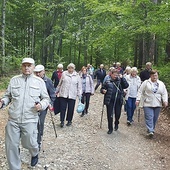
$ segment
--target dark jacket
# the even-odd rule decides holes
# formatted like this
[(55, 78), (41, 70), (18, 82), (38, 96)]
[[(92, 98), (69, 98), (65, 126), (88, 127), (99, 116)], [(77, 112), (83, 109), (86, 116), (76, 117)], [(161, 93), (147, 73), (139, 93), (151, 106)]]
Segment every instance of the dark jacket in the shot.
[(142, 71), (141, 70), (140, 77), (142, 82), (149, 79), (150, 77), (150, 71), (152, 70), (148, 70), (146, 69)]
[(51, 100), (50, 104), (53, 105), (54, 102), (56, 97), (55, 90), (55, 89), (52, 82), (48, 77), (44, 76), (43, 79), (46, 85), (47, 91), (49, 96)]
[(118, 78), (115, 80), (111, 79), (106, 81), (103, 85), (101, 89), (101, 93), (103, 93), (103, 89), (106, 90), (107, 90), (107, 91), (104, 97), (104, 103), (105, 105), (109, 105), (110, 102), (113, 97), (113, 101), (115, 101), (115, 97), (117, 101), (118, 99), (121, 103), (122, 105), (123, 100), (123, 96), (124, 92), (123, 89), (126, 89), (129, 85), (125, 78), (123, 76), (122, 78)]
[(95, 73), (97, 79), (101, 80), (102, 83), (106, 75), (106, 71), (103, 69), (102, 68), (103, 71), (100, 70), (102, 69), (98, 69)]
[(57, 71), (54, 71), (51, 78), (52, 82), (54, 82), (54, 87), (56, 88), (59, 83), (59, 79)]

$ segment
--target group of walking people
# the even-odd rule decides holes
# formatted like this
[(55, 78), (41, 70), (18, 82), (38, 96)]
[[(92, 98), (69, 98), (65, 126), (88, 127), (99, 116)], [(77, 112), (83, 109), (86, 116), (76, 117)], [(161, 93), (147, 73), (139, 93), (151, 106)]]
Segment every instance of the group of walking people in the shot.
[(158, 70), (152, 70), (152, 64), (147, 61), (145, 70), (141, 71), (138, 77), (138, 71), (136, 67), (129, 67), (128, 65), (122, 75), (120, 65), (119, 63), (119, 70), (115, 67), (111, 67), (108, 74), (105, 78), (101, 89), (101, 93), (105, 94), (104, 99), (104, 104), (106, 105), (107, 109), (108, 130), (108, 134), (111, 134), (113, 130), (113, 115), (115, 115), (114, 128), (115, 132), (118, 128), (119, 120), (121, 114), (121, 110), (123, 102), (123, 98), (125, 102), (124, 106), (127, 116), (127, 126), (131, 126), (134, 121), (133, 117), (136, 107), (142, 107), (144, 110), (145, 121), (148, 135), (151, 139), (153, 136), (155, 131), (155, 127), (162, 107), (163, 106), (167, 107), (168, 103), (168, 95), (167, 90), (164, 83), (158, 79)]
[[(155, 126), (161, 110), (162, 104), (166, 107), (168, 104), (168, 96), (166, 88), (163, 82), (158, 79), (158, 72), (151, 69), (151, 63), (146, 63), (146, 69), (140, 73), (139, 77), (137, 67), (126, 67), (125, 71), (121, 68), (121, 64), (117, 63), (109, 69), (107, 76), (103, 63), (95, 73), (97, 80), (95, 87), (94, 86), (94, 69), (89, 63), (86, 68), (84, 65), (78, 73), (73, 63), (68, 64), (67, 68), (64, 72), (62, 64), (58, 64), (57, 69), (52, 74), (51, 79), (45, 76), (45, 69), (43, 65), (35, 65), (35, 61), (31, 58), (24, 58), (22, 61), (22, 74), (14, 77), (11, 79), (6, 92), (0, 102), (0, 108), (4, 107), (10, 104), (8, 114), (9, 112), (9, 118), (5, 130), (5, 146), (8, 164), (10, 170), (17, 170), (21, 169), (20, 150), (20, 138), (23, 147), (28, 149), (31, 155), (31, 166), (35, 166), (38, 161), (38, 155), (41, 145), (44, 128), (44, 123), (48, 108), (51, 113), (54, 109), (56, 100), (59, 102), (60, 122), (60, 127), (63, 128), (67, 120), (66, 126), (72, 125), (75, 106), (77, 96), (85, 105), (85, 109), (82, 111), (81, 116), (82, 117), (89, 112), (90, 97), (94, 94), (97, 89), (101, 85), (100, 91), (104, 96), (103, 104), (106, 105), (107, 110), (108, 130), (107, 134), (111, 134), (113, 130), (117, 131), (119, 127), (119, 120), (121, 115), (122, 105), (125, 104), (124, 108), (127, 113), (127, 125), (131, 126), (133, 122), (133, 117), (136, 106), (141, 105), (144, 109), (146, 126), (150, 137), (154, 136)], [(114, 121), (114, 129), (113, 126), (113, 119)]]

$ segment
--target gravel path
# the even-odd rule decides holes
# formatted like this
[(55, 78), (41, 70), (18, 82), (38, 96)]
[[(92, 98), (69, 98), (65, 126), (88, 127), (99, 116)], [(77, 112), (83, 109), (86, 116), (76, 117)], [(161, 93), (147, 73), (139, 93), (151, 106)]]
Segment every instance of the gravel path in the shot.
[[(60, 128), (59, 123), (59, 115), (55, 116), (54, 119), (58, 136), (56, 139), (52, 124), (50, 114), (47, 115), (45, 126), (45, 131), (43, 145), (39, 155), (39, 164), (34, 168), (30, 168), (30, 156), (27, 150), (22, 148), (21, 149), (22, 166), (24, 170), (30, 169), (41, 170), (45, 169), (44, 166), (46, 166), (48, 170), (166, 170), (170, 169), (170, 132), (168, 131), (170, 127), (170, 120), (164, 115), (162, 115), (157, 126), (155, 136), (153, 139), (146, 138), (146, 131), (142, 113), (139, 123), (137, 120), (137, 115), (134, 116), (135, 122), (131, 127), (127, 127), (126, 122), (126, 116), (122, 110), (122, 114), (118, 131), (114, 132), (110, 135), (107, 134), (106, 107), (104, 110), (102, 129), (100, 129), (100, 124), (103, 96), (97, 91), (91, 99), (89, 111), (89, 114), (82, 117), (77, 113), (75, 111), (73, 123), (70, 127), (64, 126), (64, 128)], [(4, 129), (7, 119), (6, 109), (0, 111), (0, 170), (8, 170), (7, 166), (4, 145)]]

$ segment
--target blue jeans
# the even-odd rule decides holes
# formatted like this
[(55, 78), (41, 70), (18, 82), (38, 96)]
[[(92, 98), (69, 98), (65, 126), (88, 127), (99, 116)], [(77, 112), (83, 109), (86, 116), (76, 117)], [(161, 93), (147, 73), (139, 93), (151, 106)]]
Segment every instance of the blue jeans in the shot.
[(127, 104), (126, 102), (127, 106), (127, 121), (128, 121), (132, 122), (133, 121), (133, 117), (136, 106), (135, 104), (136, 100), (136, 98), (134, 98), (128, 97)]
[(154, 132), (155, 126), (157, 122), (161, 108), (162, 107), (144, 107), (144, 111), (145, 119), (146, 126), (149, 132)]

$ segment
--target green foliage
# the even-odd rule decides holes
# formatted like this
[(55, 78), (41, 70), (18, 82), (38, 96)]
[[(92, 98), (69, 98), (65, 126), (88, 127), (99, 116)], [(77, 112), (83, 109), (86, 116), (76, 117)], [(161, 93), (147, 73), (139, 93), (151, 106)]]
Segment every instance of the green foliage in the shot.
[(169, 93), (170, 93), (170, 82), (169, 84), (170, 77), (170, 73), (169, 75), (170, 71), (170, 64), (166, 64), (166, 65), (155, 68), (158, 70), (159, 74), (159, 79), (164, 82)]
[(141, 38), (146, 40), (150, 39), (150, 35), (156, 35), (158, 43), (158, 61), (163, 64), (165, 56), (165, 47), (168, 40), (170, 40), (169, 32), (170, 24), (169, 26), (170, 5), (165, 1), (158, 2), (157, 5), (154, 1), (146, 0), (131, 1), (119, 0), (67, 0), (63, 1), (59, 0), (53, 0), (47, 1), (43, 0), (39, 1), (33, 0), (28, 1), (24, 0), (13, 0), (11, 1), (7, 1), (6, 24), (6, 56), (14, 56), (6, 58), (6, 68), (5, 72), (7, 73), (14, 69), (19, 67), (21, 56), (27, 56), (35, 58), (35, 60), (42, 63), (49, 69), (56, 68), (57, 63), (62, 63), (66, 66), (70, 62), (74, 62), (78, 68), (89, 62), (97, 67), (101, 63), (108, 65), (116, 61), (125, 62), (133, 66), (135, 53), (134, 47), (136, 39)]
[(63, 67), (66, 62), (65, 63), (64, 58), (59, 56), (60, 55), (55, 54), (54, 61), (52, 62), (47, 62), (46, 66), (46, 70), (55, 69), (56, 69), (58, 64), (63, 64)]
[(0, 77), (0, 90), (2, 90), (7, 89), (9, 82), (11, 77), (10, 77), (4, 76), (6, 77)]
[(18, 57), (12, 56), (9, 56), (5, 57), (5, 66), (3, 71), (3, 75), (5, 75), (10, 76), (11, 74), (20, 72), (21, 64), (21, 60), (23, 59)]

